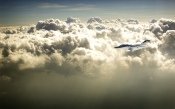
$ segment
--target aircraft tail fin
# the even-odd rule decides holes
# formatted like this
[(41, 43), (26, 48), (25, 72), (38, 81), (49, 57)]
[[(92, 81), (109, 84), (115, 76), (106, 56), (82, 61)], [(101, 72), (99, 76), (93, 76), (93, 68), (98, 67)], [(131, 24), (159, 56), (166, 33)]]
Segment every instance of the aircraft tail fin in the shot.
[(141, 43), (141, 44), (145, 44), (150, 42), (150, 40), (146, 40)]

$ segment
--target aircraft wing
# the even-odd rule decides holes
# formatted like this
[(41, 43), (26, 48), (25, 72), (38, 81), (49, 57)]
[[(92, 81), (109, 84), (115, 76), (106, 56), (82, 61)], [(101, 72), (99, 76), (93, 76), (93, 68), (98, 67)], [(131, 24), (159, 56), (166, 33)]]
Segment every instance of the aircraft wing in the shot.
[(147, 45), (150, 41), (151, 40), (146, 40), (141, 43), (139, 44), (122, 44), (119, 46), (114, 47), (114, 48), (118, 48), (127, 49), (129, 51), (134, 51), (148, 47), (148, 45)]
[(130, 51), (134, 51), (148, 47), (147, 46), (147, 45), (143, 43), (143, 44), (136, 45), (128, 47), (129, 52)]
[(147, 48), (144, 46), (138, 46), (134, 47), (128, 47), (128, 50), (131, 51), (135, 51), (140, 49)]

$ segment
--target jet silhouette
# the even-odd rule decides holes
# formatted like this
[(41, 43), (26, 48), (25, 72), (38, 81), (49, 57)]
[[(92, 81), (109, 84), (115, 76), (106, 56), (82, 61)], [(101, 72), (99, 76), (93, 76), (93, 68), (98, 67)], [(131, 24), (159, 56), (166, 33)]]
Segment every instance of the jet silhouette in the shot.
[(119, 46), (113, 47), (116, 48), (127, 48), (127, 50), (132, 51), (138, 50), (144, 48), (148, 47), (147, 46), (147, 42), (148, 43), (151, 41), (149, 40), (145, 40), (139, 44), (122, 44)]

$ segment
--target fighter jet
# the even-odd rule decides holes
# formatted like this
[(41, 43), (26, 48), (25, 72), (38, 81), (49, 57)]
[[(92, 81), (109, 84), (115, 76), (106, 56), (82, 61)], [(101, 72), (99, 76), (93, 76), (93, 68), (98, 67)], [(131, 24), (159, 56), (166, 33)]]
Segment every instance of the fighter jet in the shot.
[(151, 42), (149, 41), (151, 40), (144, 40), (144, 41), (138, 44), (122, 44), (119, 46), (113, 47), (116, 48), (125, 48), (129, 51), (133, 51), (138, 50), (144, 48), (148, 47), (147, 46), (147, 43)]

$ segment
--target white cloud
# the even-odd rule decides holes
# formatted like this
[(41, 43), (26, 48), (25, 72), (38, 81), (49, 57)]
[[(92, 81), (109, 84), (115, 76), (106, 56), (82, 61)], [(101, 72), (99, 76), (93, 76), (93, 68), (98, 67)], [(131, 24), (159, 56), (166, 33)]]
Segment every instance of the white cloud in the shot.
[[(140, 106), (138, 100), (147, 106), (144, 100), (146, 99), (153, 104), (147, 105), (153, 107), (157, 104), (161, 107), (163, 103), (174, 106), (174, 95), (175, 89), (174, 85), (175, 69), (175, 60), (173, 56), (175, 55), (175, 48), (174, 44), (175, 38), (174, 21), (167, 19), (159, 20), (150, 26), (149, 31), (144, 34), (143, 33), (146, 27), (139, 24), (128, 23), (124, 20), (109, 20), (107, 22), (98, 17), (93, 17), (89, 19), (87, 23), (83, 23), (77, 18), (69, 17), (65, 22), (58, 19), (50, 19), (43, 21), (39, 21), (36, 26), (7, 29), (11, 32), (1, 32), (0, 35), (0, 81), (9, 81), (1, 85), (4, 89), (1, 94), (4, 98), (3, 104), (10, 104), (14, 101), (10, 98), (11, 102), (4, 102), (14, 94), (14, 99), (21, 97), (20, 102), (29, 104), (26, 100), (31, 100), (31, 104), (35, 99), (38, 104), (44, 107), (46, 104), (59, 106), (63, 103), (68, 104), (73, 107), (79, 105), (86, 106), (86, 102), (90, 102), (90, 105), (95, 106), (104, 104), (106, 106), (113, 104), (124, 106), (135, 107)], [(148, 48), (147, 48), (132, 52), (128, 52), (117, 49), (113, 47), (126, 42), (139, 42), (147, 39), (152, 40)], [(165, 95), (168, 96), (167, 101), (163, 99)], [(158, 91), (160, 94), (154, 94)], [(17, 31), (12, 33), (11, 30)], [(14, 88), (14, 92), (10, 91)], [(128, 99), (132, 104), (128, 103)], [(3, 94), (7, 91), (6, 95)], [(26, 107), (23, 104), (22, 107)]]

